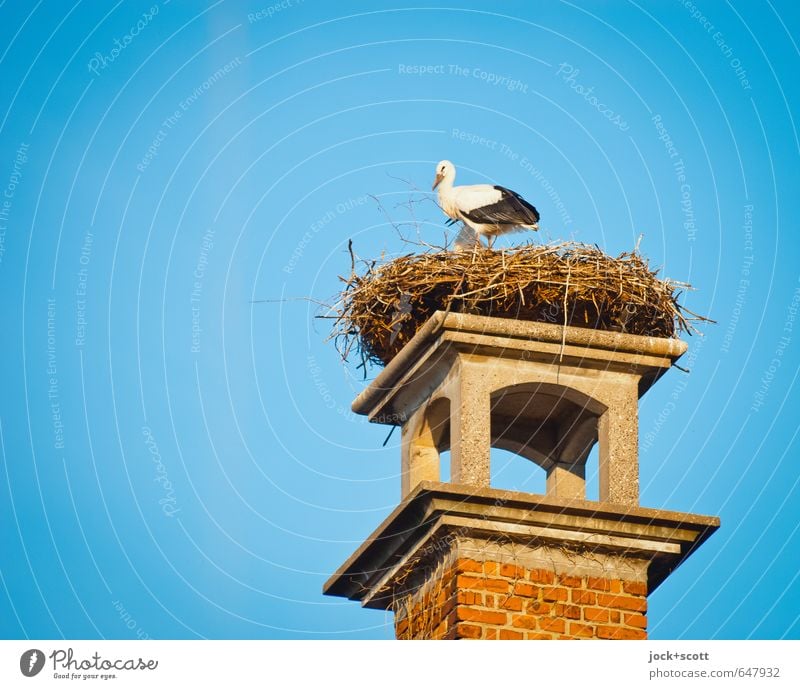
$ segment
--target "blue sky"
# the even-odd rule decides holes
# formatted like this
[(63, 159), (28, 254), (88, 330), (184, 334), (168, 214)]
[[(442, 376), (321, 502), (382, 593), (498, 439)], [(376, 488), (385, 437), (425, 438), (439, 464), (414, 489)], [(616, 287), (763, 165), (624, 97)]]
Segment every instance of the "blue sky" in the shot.
[[(399, 501), (399, 433), (383, 448), (387, 430), (350, 414), (350, 401), (366, 384), (359, 370), (340, 361), (313, 300), (329, 303), (349, 268), (348, 239), (365, 259), (408, 251), (390, 222), (403, 223), (409, 237), (440, 244), (445, 220), (427, 194), (438, 159), (455, 161), (461, 183), (499, 182), (523, 194), (541, 210), (542, 240), (570, 239), (597, 244), (613, 255), (640, 245), (662, 275), (693, 284), (686, 306), (718, 321), (690, 340), (686, 374), (673, 370), (642, 400), (640, 424), (642, 505), (721, 516), (722, 529), (650, 598), (650, 638), (796, 638), (800, 637), (798, 403), (800, 275), (795, 219), (800, 211), (799, 12), (795, 2), (465, 2), (444, 8), (438, 3), (339, 2), (15, 2), (0, 2), (0, 299), (3, 311), (0, 504), (0, 635), (4, 638), (392, 638), (391, 616), (320, 595), (324, 581)], [(522, 459), (496, 453), (494, 485), (539, 492), (544, 478)]]

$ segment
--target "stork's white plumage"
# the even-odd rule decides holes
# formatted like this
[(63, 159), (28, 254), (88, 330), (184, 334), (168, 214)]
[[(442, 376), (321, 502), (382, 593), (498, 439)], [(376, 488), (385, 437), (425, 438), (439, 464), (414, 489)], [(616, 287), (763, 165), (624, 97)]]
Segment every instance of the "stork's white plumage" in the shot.
[(449, 161), (445, 160), (438, 163), (433, 189), (438, 188), (439, 205), (447, 216), (454, 222), (460, 221), (480, 236), (486, 236), (490, 248), (497, 235), (524, 229), (538, 230), (539, 213), (535, 207), (526, 201), (517, 193), (501, 186), (484, 184), (454, 187), (456, 172), (455, 166)]

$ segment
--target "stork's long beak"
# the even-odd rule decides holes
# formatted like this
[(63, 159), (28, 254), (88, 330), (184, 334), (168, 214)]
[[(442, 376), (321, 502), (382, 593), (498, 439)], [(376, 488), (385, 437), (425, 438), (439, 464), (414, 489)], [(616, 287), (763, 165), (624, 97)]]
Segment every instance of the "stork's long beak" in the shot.
[(437, 173), (431, 190), (435, 190), (438, 185), (440, 184), (444, 176), (443, 174), (439, 173)]

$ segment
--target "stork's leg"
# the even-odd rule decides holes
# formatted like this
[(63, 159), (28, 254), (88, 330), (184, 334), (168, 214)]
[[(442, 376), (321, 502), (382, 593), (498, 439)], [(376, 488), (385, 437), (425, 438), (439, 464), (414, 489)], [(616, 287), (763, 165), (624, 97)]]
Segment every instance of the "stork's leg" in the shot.
[[(473, 259), (472, 257), (473, 262), (475, 261), (478, 253), (483, 247), (481, 240), (481, 235), (475, 231), (472, 227), (468, 228), (472, 231), (473, 242), (472, 243)], [(467, 227), (465, 224), (465, 228)]]
[(493, 235), (487, 235), (487, 244), (489, 249), (492, 249), (495, 238), (495, 236)]

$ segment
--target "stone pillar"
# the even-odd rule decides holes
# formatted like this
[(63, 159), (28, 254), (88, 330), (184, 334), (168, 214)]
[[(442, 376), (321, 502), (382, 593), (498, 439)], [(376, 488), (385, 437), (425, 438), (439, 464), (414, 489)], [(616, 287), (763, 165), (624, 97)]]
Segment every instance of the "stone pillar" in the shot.
[(401, 490), (404, 497), (421, 481), (440, 481), (440, 456), (439, 447), (440, 424), (444, 422), (439, 418), (431, 419), (428, 408), (423, 406), (401, 428)]
[(600, 417), (598, 423), (599, 449), (599, 501), (628, 505), (639, 505), (638, 468), (638, 398), (636, 381), (613, 386), (603, 397), (609, 408)]
[(577, 461), (571, 462), (554, 462), (547, 471), (546, 486), (547, 494), (557, 498), (585, 500), (585, 461)]
[(451, 403), (450, 432), (451, 464), (451, 483), (488, 487), (490, 483), (490, 452), (491, 448), (490, 427), (490, 411), (489, 390), (486, 379), (472, 366), (460, 362), (460, 375), (452, 384), (453, 393)]

